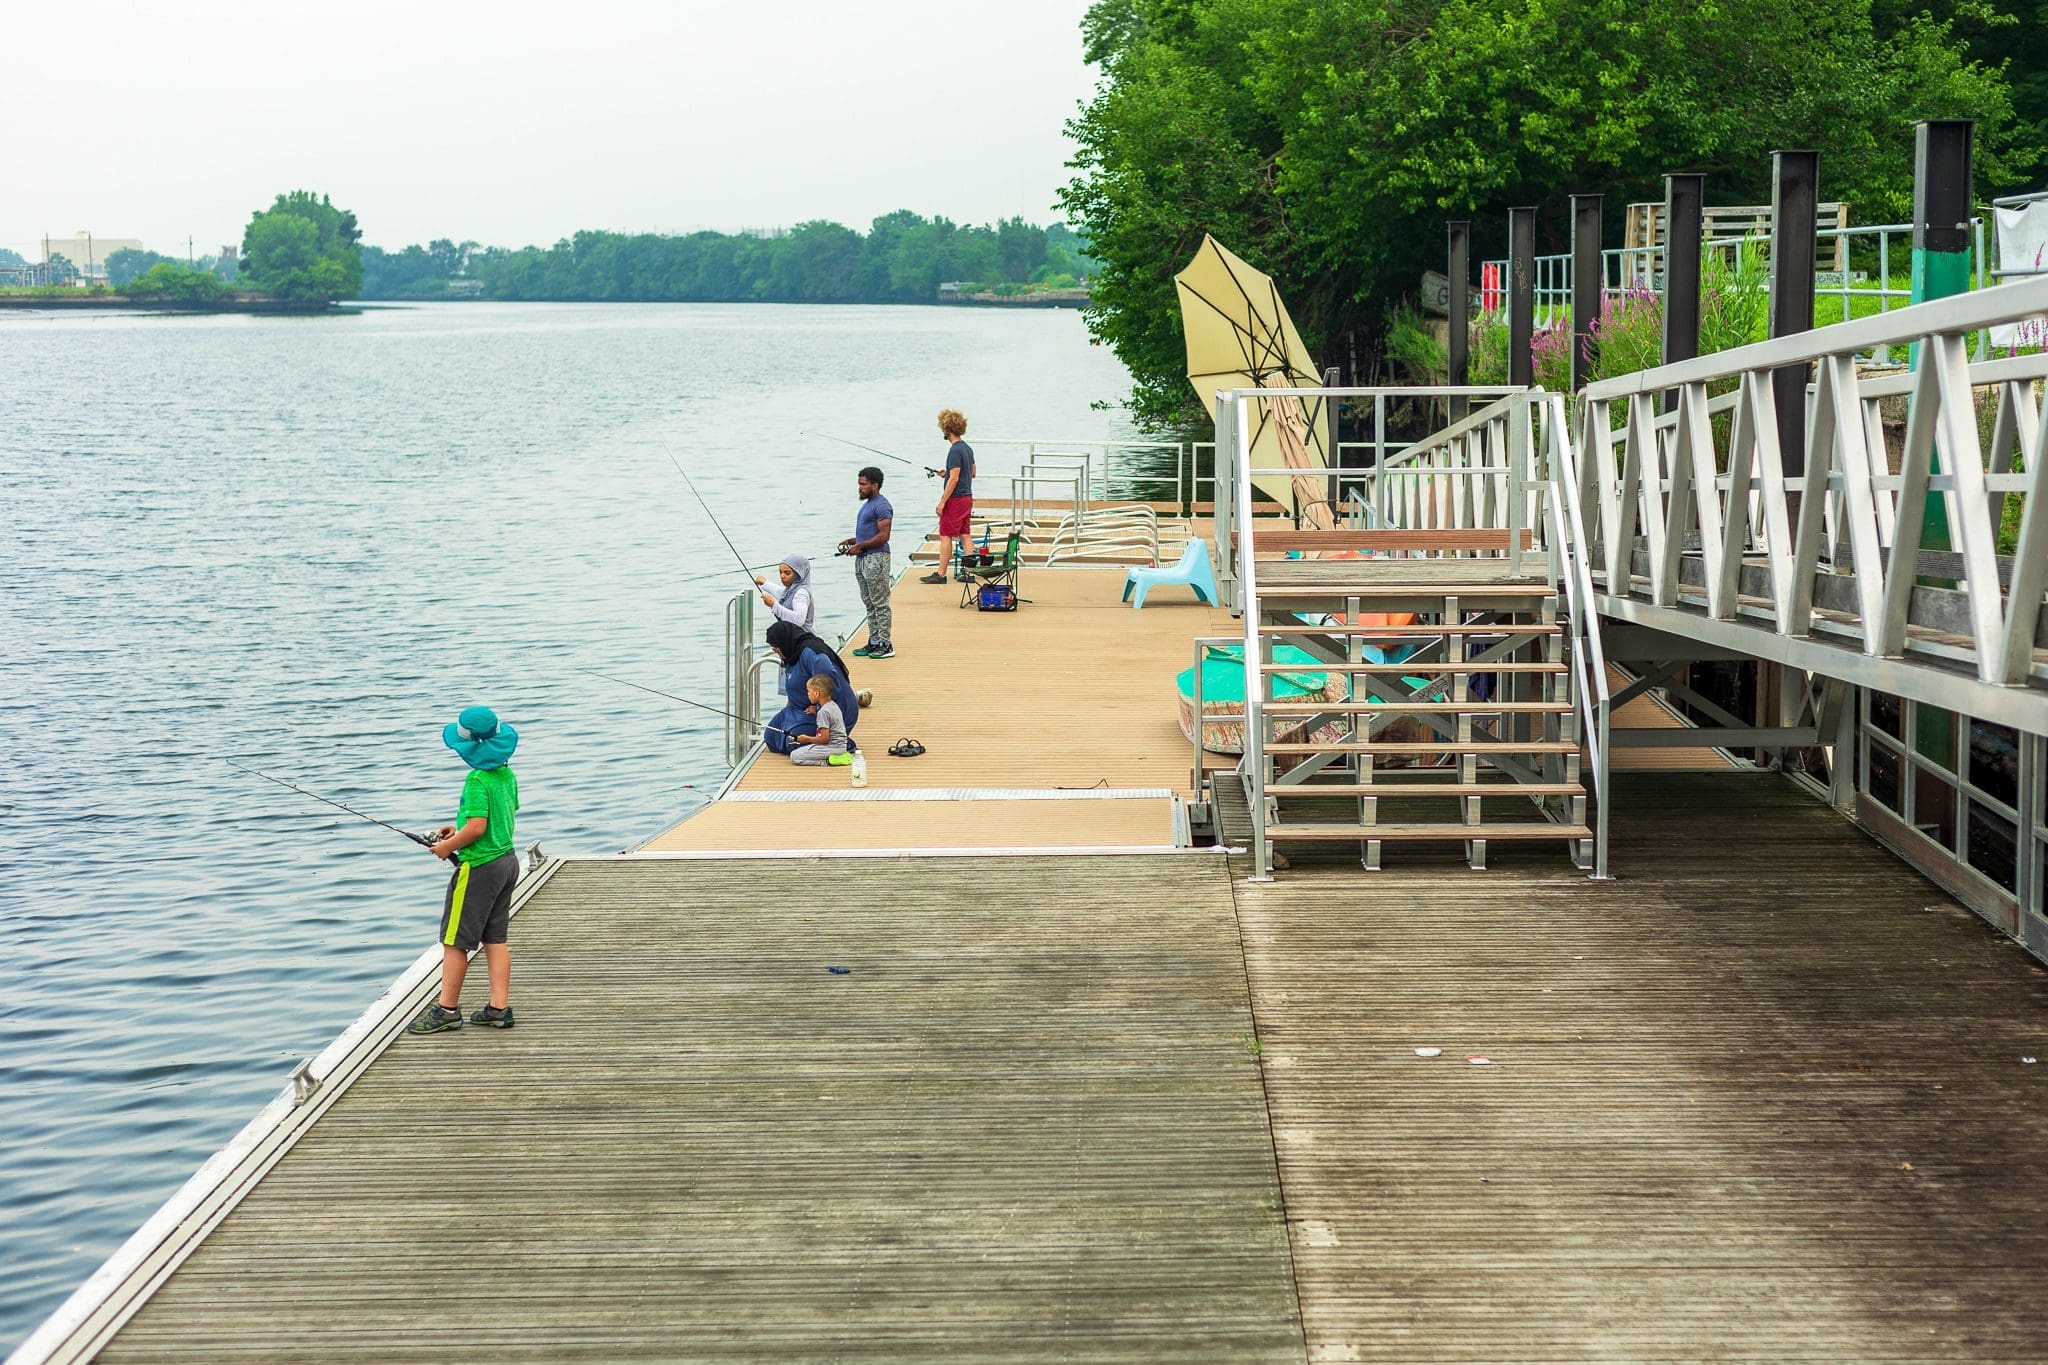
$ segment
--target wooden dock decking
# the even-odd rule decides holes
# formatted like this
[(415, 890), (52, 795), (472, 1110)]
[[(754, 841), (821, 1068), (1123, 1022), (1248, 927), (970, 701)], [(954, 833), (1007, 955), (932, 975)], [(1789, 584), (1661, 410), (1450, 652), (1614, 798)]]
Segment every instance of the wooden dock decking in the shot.
[[(906, 574), (893, 591), (895, 658), (875, 662), (847, 656), (855, 687), (873, 689), (876, 702), (863, 710), (855, 736), (869, 755), (867, 789), (851, 790), (845, 768), (800, 768), (779, 755), (765, 754), (738, 780), (733, 793), (754, 800), (815, 794), (819, 802), (787, 805), (772, 813), (721, 800), (644, 844), (647, 852), (743, 849), (1173, 847), (1172, 794), (1190, 795), (1191, 744), (1179, 731), (1175, 676), (1191, 666), (1194, 638), (1242, 634), (1228, 612), (1200, 605), (1186, 589), (1160, 589), (1142, 612), (1121, 601), (1124, 569), (1063, 566), (1024, 573), (1021, 592), (1030, 602), (1014, 614), (961, 609), (959, 584), (927, 585)], [(917, 738), (928, 752), (908, 760), (885, 752), (899, 735)], [(1105, 801), (1094, 797), (1123, 792), (1146, 794)], [(923, 800), (882, 799), (925, 792)]]
[(1299, 1360), (1302, 1343), (1225, 860), (1210, 854), (1073, 860), (601, 861), (565, 865), (514, 922), (519, 1028), (397, 1040), (131, 1320), (100, 1359), (228, 1361), (992, 1357)]
[(1598, 883), (1505, 848), (1480, 877), (1418, 867), (1361, 880), (1355, 869), (1300, 868), (1270, 885), (1239, 885), (1240, 918), (1312, 1360), (2043, 1359), (2048, 1326), (2034, 1291), (2048, 1272), (2048, 1059), (2048, 978), (2026, 956), (1830, 810), (1772, 774), (1625, 774), (1615, 815), (1614, 881)]
[(1218, 854), (862, 859), (596, 860), (565, 864), (515, 922), (519, 1030), (395, 1041), (120, 1331), (101, 1359), (1211, 1358), (1357, 1360), (2042, 1358), (2048, 1332), (2030, 1291), (2048, 1271), (2048, 1095), (2048, 978), (2019, 951), (1816, 801), (1769, 773), (1627, 775), (1611, 883), (1505, 847), (1488, 873), (1300, 868), (1274, 884), (1244, 884)]

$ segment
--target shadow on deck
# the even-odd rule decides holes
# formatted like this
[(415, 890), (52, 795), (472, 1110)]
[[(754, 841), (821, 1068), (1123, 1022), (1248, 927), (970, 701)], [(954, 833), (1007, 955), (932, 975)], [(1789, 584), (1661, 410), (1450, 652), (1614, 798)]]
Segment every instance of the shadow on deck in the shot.
[(1311, 1358), (1332, 1359), (1772, 1358), (2043, 1357), (2048, 1331), (2032, 1292), (2048, 1272), (2048, 1175), (2034, 1157), (2048, 1141), (2048, 1053), (2048, 977), (2013, 945), (1820, 803), (1771, 774), (1618, 774), (1613, 881), (1593, 884), (1552, 859), (1506, 849), (1488, 873), (1419, 866), (1364, 877), (1355, 867), (1305, 867), (1236, 891)]

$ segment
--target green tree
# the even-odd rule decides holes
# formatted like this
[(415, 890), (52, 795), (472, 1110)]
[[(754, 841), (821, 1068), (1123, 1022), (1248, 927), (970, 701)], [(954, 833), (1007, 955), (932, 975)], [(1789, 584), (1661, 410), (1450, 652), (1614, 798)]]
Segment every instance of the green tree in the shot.
[(328, 197), (301, 190), (279, 195), (271, 207), (254, 215), (243, 236), (242, 271), (256, 288), (282, 299), (308, 304), (361, 296), (364, 268), (359, 247), (360, 232), (354, 214), (334, 207)]
[(1545, 247), (1562, 250), (1568, 194), (1605, 190), (1617, 224), (1622, 203), (1656, 197), (1665, 172), (1707, 172), (1711, 202), (1764, 202), (1773, 147), (1818, 147), (1824, 196), (1849, 200), (1862, 221), (1896, 221), (1910, 201), (1911, 120), (1965, 114), (1979, 120), (1979, 172), (1985, 190), (2009, 184), (2039, 148), (2000, 70), (1973, 61), (1950, 25), (1919, 15), (1880, 32), (1869, 0), (1344, 0), (1098, 0), (1083, 25), (1085, 51), (1104, 68), (1097, 95), (1072, 124), (1079, 173), (1062, 200), (1102, 264), (1089, 321), (1134, 372), (1136, 415), (1149, 422), (1193, 421), (1200, 411), (1185, 380), (1173, 275), (1209, 231), (1276, 279), (1317, 359), (1367, 369), (1391, 305), (1441, 258), (1445, 218), (1472, 217), (1483, 253), (1495, 255), (1507, 205), (1538, 203)]
[[(121, 293), (139, 298), (189, 304), (212, 302), (225, 297), (229, 291), (224, 281), (211, 270), (194, 267), (173, 261), (160, 259), (139, 275), (133, 277), (119, 287)], [(111, 274), (112, 257), (109, 264)]]

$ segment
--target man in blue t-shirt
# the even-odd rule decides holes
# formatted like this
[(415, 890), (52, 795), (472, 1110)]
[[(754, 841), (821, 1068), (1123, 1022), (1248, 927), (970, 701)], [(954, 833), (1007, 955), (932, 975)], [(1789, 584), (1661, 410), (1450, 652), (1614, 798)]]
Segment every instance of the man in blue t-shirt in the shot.
[(859, 470), (858, 487), (862, 502), (857, 516), (855, 536), (839, 543), (839, 553), (856, 555), (856, 579), (868, 620), (868, 643), (852, 651), (855, 655), (876, 659), (893, 658), (891, 594), (892, 585), (890, 543), (894, 509), (881, 492), (883, 473), (878, 467), (870, 466)]

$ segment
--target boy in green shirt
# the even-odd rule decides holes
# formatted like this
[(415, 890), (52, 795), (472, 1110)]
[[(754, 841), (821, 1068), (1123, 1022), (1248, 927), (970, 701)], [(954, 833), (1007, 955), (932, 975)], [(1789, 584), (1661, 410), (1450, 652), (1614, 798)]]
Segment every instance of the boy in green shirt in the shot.
[(471, 706), (443, 730), (443, 742), (469, 765), (457, 814), (459, 824), (441, 826), (429, 851), (456, 863), (444, 903), (440, 940), (444, 954), (439, 1002), (430, 1005), (407, 1027), (410, 1033), (429, 1034), (461, 1028), (465, 1022), (459, 1007), (469, 954), (481, 944), (486, 959), (489, 983), (489, 1003), (471, 1014), (468, 1021), (490, 1027), (511, 1028), (515, 1022), (509, 1000), (510, 964), (507, 936), (512, 891), (519, 878), (520, 862), (514, 847), (514, 816), (519, 804), (517, 779), (508, 764), (518, 742), (517, 732), (486, 706)]

